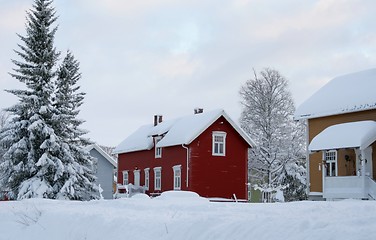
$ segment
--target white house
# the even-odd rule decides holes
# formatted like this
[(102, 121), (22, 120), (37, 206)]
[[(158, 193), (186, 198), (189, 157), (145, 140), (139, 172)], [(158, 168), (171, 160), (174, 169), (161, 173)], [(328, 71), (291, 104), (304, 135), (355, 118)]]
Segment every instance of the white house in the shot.
[(96, 183), (103, 189), (102, 195), (104, 199), (112, 199), (113, 197), (114, 172), (114, 171), (117, 167), (117, 162), (97, 145), (93, 144), (88, 147), (88, 151), (90, 151), (90, 155), (96, 159), (97, 159), (97, 169), (96, 173), (97, 181)]

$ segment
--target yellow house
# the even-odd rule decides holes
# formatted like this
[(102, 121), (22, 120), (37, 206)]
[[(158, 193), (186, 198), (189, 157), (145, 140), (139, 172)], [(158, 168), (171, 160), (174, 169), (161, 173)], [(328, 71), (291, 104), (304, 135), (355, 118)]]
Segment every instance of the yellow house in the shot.
[(376, 117), (376, 68), (349, 74), (335, 78), (320, 89), (300, 106), (295, 111), (295, 120), (306, 121), (307, 131), (307, 164), (308, 168), (307, 177), (309, 181), (308, 190), (309, 199), (341, 199), (346, 198), (369, 199), (376, 199)]

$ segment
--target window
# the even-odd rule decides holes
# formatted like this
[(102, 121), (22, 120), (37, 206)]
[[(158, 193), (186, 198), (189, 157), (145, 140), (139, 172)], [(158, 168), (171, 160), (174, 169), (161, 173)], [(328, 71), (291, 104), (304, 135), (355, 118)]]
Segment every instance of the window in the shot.
[(162, 156), (162, 149), (161, 147), (157, 147), (157, 144), (161, 139), (163, 137), (159, 136), (157, 137), (155, 137), (155, 158), (161, 158)]
[(217, 156), (225, 156), (226, 144), (226, 133), (224, 132), (213, 132), (212, 139), (212, 155)]
[(136, 186), (140, 186), (140, 170), (135, 170), (133, 171), (134, 175), (134, 185)]
[(155, 158), (161, 158), (162, 154), (162, 148), (158, 147), (156, 147), (155, 152)]
[(124, 170), (126, 171), (123, 171), (123, 185), (128, 185), (129, 184), (129, 180), (128, 171)]
[(154, 190), (161, 190), (161, 167), (157, 167), (155, 168), (154, 169)]
[(174, 190), (181, 190), (181, 165), (178, 165), (173, 167), (174, 179)]
[(149, 168), (147, 168), (145, 169), (144, 170), (145, 175), (144, 173), (145, 176), (145, 189), (148, 190), (149, 188)]
[(337, 161), (337, 151), (335, 150), (329, 150), (331, 151), (326, 151), (322, 154), (324, 154), (324, 160), (326, 164), (326, 176), (338, 176)]

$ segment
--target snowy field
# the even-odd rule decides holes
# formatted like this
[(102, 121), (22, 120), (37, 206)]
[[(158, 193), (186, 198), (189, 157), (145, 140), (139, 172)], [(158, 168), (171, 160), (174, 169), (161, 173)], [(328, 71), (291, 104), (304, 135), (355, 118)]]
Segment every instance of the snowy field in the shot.
[(288, 239), (305, 240), (309, 239), (320, 240), (329, 239), (356, 240), (376, 239), (376, 201), (363, 201), (351, 200), (332, 202), (304, 202), (265, 204), (224, 203), (209, 203), (206, 199), (200, 198), (189, 193), (182, 193), (178, 195), (170, 192), (158, 198), (150, 199), (143, 195), (129, 199), (105, 200), (86, 202), (62, 201), (34, 199), (10, 202), (0, 202), (0, 240), (15, 239), (19, 240), (26, 239), (72, 240), (97, 239), (105, 240), (112, 239), (190, 239), (194, 240), (201, 239), (253, 239), (257, 240), (262, 239)]

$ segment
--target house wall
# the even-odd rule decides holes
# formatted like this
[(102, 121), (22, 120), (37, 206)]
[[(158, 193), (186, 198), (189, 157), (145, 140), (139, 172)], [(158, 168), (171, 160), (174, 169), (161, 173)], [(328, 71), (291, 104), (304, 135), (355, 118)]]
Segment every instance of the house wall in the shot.
[(96, 175), (97, 179), (96, 183), (100, 185), (103, 190), (102, 195), (105, 199), (112, 199), (113, 197), (113, 188), (114, 174), (113, 176), (114, 170), (114, 166), (106, 159), (95, 149), (93, 149), (89, 152), (91, 156), (97, 159), (97, 170)]
[[(128, 170), (128, 175), (129, 183), (134, 184), (134, 175), (133, 171), (139, 168), (140, 172), (140, 185), (143, 186), (145, 185), (145, 174), (144, 169), (149, 168), (149, 189), (146, 193), (158, 193), (169, 190), (173, 190), (173, 166), (177, 165), (181, 165), (181, 190), (187, 190), (186, 185), (186, 157), (187, 151), (181, 146), (175, 146), (171, 147), (167, 147), (162, 149), (162, 158), (155, 158), (155, 148), (148, 150), (127, 153), (119, 154), (118, 159), (118, 183), (123, 184), (123, 170)], [(161, 167), (161, 190), (155, 190), (154, 187), (154, 167)]]
[[(207, 197), (211, 197), (232, 198), (235, 193), (238, 199), (247, 199), (247, 175), (248, 145), (244, 140), (222, 116), (209, 127), (188, 146), (189, 157), (188, 161), (189, 169), (188, 178), (189, 180), (187, 188), (187, 150), (181, 146), (166, 147), (162, 149), (162, 158), (155, 158), (155, 149), (128, 153), (119, 154), (118, 159), (118, 182), (123, 183), (123, 170), (128, 170), (129, 178), (129, 183), (134, 183), (134, 178), (133, 169), (140, 169), (140, 184), (144, 186), (144, 168), (150, 168), (149, 174), (150, 184), (148, 194), (157, 193), (173, 189), (173, 166), (177, 165), (181, 165), (181, 190), (187, 190), (197, 192), (200, 196)], [(226, 156), (212, 156), (212, 131), (223, 131), (227, 133), (226, 140)], [(154, 167), (161, 167), (162, 179), (162, 190), (158, 191), (154, 189)]]
[[(247, 171), (248, 149), (248, 145), (242, 138), (222, 116), (208, 128), (197, 138), (190, 144), (191, 152), (191, 161), (190, 165), (191, 183), (190, 187), (192, 191), (194, 191), (205, 197), (217, 197), (231, 199), (234, 193), (238, 199), (247, 199)], [(212, 131), (223, 131), (227, 133), (226, 138), (226, 156), (212, 156)]]
[[(376, 121), (376, 110), (366, 110), (368, 111), (363, 111), (351, 113), (337, 115), (325, 117), (310, 119), (308, 120), (309, 138), (309, 144), (313, 138), (326, 128), (333, 125), (343, 123), (358, 121), (372, 120)], [(322, 161), (322, 154), (323, 153), (320, 152), (309, 155), (310, 181), (310, 192), (322, 192), (322, 173), (319, 167)], [(338, 154), (338, 173), (343, 176), (346, 171), (346, 161), (343, 159), (346, 154), (342, 149)], [(376, 145), (373, 143), (373, 158), (375, 162), (375, 157)], [(352, 155), (354, 160), (356, 158), (355, 153), (354, 152)], [(374, 170), (376, 164), (373, 164)]]

